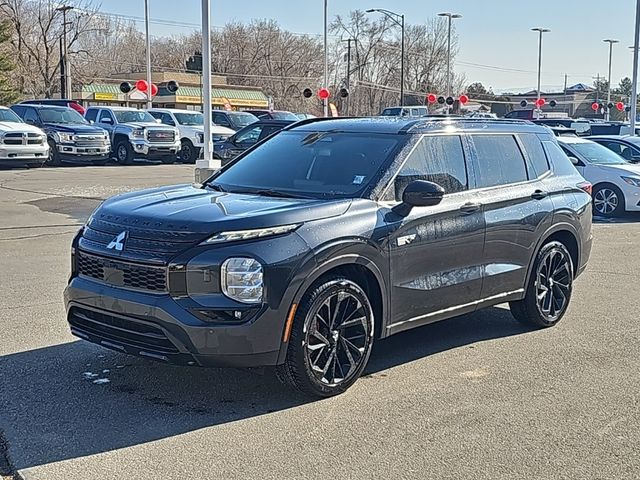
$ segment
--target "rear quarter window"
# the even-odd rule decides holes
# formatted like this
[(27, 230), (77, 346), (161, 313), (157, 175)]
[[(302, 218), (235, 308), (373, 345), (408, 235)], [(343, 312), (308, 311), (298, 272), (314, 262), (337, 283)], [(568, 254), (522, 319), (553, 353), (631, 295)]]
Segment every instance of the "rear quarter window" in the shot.
[(539, 139), (536, 134), (520, 134), (519, 138), (524, 148), (528, 167), (530, 171), (530, 178), (537, 178), (543, 175), (550, 170), (549, 164), (546, 157), (545, 152)]
[(557, 175), (567, 175), (572, 176), (578, 174), (578, 172), (561, 147), (552, 141), (543, 141), (543, 147), (552, 165), (554, 173)]

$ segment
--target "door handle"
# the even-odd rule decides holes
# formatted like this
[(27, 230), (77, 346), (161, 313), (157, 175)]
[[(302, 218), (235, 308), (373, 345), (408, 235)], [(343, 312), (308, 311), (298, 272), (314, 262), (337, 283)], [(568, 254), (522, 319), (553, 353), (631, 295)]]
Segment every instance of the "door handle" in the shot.
[(467, 202), (460, 207), (460, 210), (462, 213), (469, 214), (473, 213), (477, 211), (482, 207), (482, 203), (472, 202)]
[(548, 193), (544, 191), (537, 189), (539, 190), (535, 190), (531, 195), (531, 198), (538, 200), (541, 200), (547, 197), (548, 195)]

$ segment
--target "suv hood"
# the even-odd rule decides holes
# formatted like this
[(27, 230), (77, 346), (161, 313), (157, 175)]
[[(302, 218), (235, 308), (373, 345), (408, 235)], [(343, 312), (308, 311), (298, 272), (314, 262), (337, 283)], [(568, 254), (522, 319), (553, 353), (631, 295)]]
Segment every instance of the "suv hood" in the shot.
[(42, 131), (38, 128), (32, 125), (26, 123), (6, 122), (0, 122), (0, 132), (4, 133), (5, 132), (29, 132), (42, 134)]
[(189, 185), (177, 185), (129, 193), (113, 197), (104, 202), (92, 216), (96, 219), (118, 224), (143, 226), (147, 229), (155, 229), (165, 231), (186, 231), (194, 233), (201, 233), (203, 237), (220, 231), (253, 229), (298, 223), (341, 215), (346, 211), (351, 203), (351, 199), (329, 200), (301, 199), (297, 198), (278, 198), (247, 194), (238, 194), (218, 192)]
[(45, 123), (44, 126), (49, 129), (59, 132), (75, 134), (86, 134), (103, 135), (106, 131), (103, 129), (92, 125), (78, 124), (67, 124)]

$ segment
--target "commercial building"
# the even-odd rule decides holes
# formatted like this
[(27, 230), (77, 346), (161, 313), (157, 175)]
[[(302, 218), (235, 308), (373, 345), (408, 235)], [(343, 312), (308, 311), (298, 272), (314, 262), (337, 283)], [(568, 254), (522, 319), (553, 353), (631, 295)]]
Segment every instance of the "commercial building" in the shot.
[[(201, 110), (202, 98), (201, 78), (200, 74), (167, 72), (153, 72), (151, 81), (158, 86), (158, 93), (153, 99), (153, 106), (160, 108), (178, 108), (192, 110)], [(123, 74), (114, 75), (113, 81), (107, 81), (103, 83), (94, 83), (74, 86), (73, 98), (86, 106), (107, 105), (131, 106), (142, 108), (146, 102), (144, 95), (134, 90), (128, 94), (121, 93), (119, 86), (122, 82), (126, 81), (134, 85), (137, 80), (145, 79), (145, 73)], [(214, 109), (239, 110), (251, 108), (269, 108), (269, 99), (259, 87), (228, 85), (226, 77), (213, 75), (212, 80), (212, 104)], [(179, 82), (180, 87), (176, 93), (169, 92), (165, 85), (171, 80)]]

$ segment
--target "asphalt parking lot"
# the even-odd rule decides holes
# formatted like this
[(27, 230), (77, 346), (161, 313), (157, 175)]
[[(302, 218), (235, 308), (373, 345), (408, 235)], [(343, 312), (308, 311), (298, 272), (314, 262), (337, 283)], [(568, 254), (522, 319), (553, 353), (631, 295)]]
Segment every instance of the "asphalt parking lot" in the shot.
[(192, 165), (0, 170), (0, 475), (29, 479), (218, 478), (225, 479), (346, 478), (523, 479), (638, 479), (640, 475), (640, 337), (638, 282), (640, 266), (640, 215), (594, 224), (595, 245), (588, 271), (576, 282), (570, 312), (556, 328), (533, 332), (514, 322), (506, 308), (495, 308), (403, 333), (376, 345), (366, 375), (342, 397), (313, 402), (282, 387), (269, 369), (233, 370), (172, 367), (112, 352), (78, 340), (68, 333), (61, 296), (69, 271), (69, 247), (72, 236), (102, 199), (121, 191), (193, 180)]

